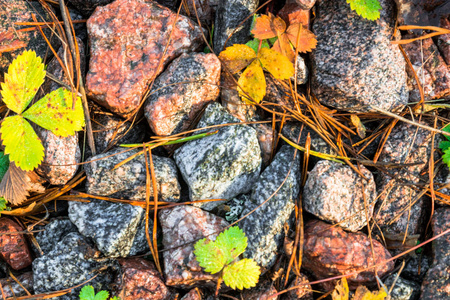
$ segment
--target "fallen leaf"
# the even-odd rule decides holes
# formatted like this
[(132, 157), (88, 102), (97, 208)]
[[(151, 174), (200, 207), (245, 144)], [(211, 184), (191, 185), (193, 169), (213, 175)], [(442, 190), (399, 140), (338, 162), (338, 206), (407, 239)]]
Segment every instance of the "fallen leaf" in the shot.
[(257, 59), (251, 63), (245, 70), (240, 77), (238, 81), (238, 90), (239, 94), (244, 101), (248, 103), (252, 103), (253, 101), (257, 103), (261, 102), (266, 92), (266, 83), (264, 73), (260, 63)]
[(288, 27), (286, 34), (291, 42), (298, 51), (303, 53), (310, 52), (315, 48), (316, 48), (317, 42), (315, 35), (301, 24), (295, 23)]
[(356, 128), (358, 135), (361, 139), (364, 139), (366, 136), (366, 129), (364, 125), (362, 123), (360, 119), (356, 114), (352, 114), (351, 117), (351, 121), (352, 123)]
[(219, 58), (226, 66), (230, 71), (233, 74), (240, 71), (250, 64), (256, 57), (256, 52), (250, 47), (246, 45), (240, 44), (235, 44), (234, 46), (228, 47), (223, 51), (219, 54)]

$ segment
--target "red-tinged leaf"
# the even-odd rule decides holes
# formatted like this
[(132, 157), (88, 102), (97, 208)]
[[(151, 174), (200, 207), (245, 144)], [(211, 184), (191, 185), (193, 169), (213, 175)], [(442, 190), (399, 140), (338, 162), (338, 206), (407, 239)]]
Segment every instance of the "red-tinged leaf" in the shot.
[(251, 32), (255, 38), (261, 39), (259, 40), (267, 39), (275, 37), (280, 34), (286, 30), (286, 25), (284, 21), (280, 18), (276, 17), (269, 13), (269, 15), (262, 15), (256, 19), (256, 24)]
[(316, 47), (317, 43), (316, 37), (312, 32), (305, 28), (301, 24), (297, 23), (292, 25), (288, 28), (286, 33), (290, 41), (294, 46), (298, 52), (304, 52), (302, 53), (310, 52)]
[(275, 42), (272, 48), (272, 49), (285, 56), (293, 63), (295, 62), (295, 53), (291, 46), (288, 38), (286, 34), (282, 34), (279, 39)]

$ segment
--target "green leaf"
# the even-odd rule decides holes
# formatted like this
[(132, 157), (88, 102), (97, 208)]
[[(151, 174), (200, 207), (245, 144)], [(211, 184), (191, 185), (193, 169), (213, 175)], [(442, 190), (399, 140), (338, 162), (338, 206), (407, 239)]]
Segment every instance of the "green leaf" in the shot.
[(81, 290), (79, 296), (80, 300), (94, 300), (95, 294), (94, 288), (90, 285), (85, 285)]
[(215, 241), (216, 246), (222, 250), (225, 256), (226, 260), (225, 264), (229, 265), (228, 264), (235, 260), (238, 256), (244, 252), (247, 246), (247, 238), (242, 230), (238, 226), (234, 226), (219, 234)]
[(5, 153), (10, 155), (9, 157), (10, 161), (14, 161), (17, 166), (26, 171), (30, 171), (37, 167), (42, 161), (44, 157), (44, 148), (39, 138), (29, 123), (20, 115), (16, 115), (5, 118), (2, 123), (0, 129), (0, 133), (3, 140), (3, 144), (5, 147)]
[(224, 283), (228, 286), (233, 289), (237, 288), (241, 290), (245, 288), (255, 287), (259, 279), (260, 273), (260, 269), (254, 260), (250, 259), (244, 259), (226, 266), (223, 272), (223, 277)]
[(442, 157), (444, 164), (445, 162), (450, 169), (450, 148), (445, 150), (444, 151), (444, 155)]
[[(246, 45), (253, 49), (255, 52), (256, 53), (258, 52), (258, 48), (259, 46), (260, 40), (256, 38), (253, 38), (255, 39), (251, 40), (244, 45)], [(261, 44), (261, 48), (270, 48), (269, 44), (268, 44), (267, 40), (263, 40)]]
[[(446, 132), (450, 133), (450, 124), (449, 124), (445, 126), (442, 130)], [(444, 135), (445, 138), (450, 141), (450, 136)]]
[(439, 145), (439, 148), (442, 150), (446, 150), (446, 149), (450, 148), (450, 141), (441, 141)]
[(9, 167), (9, 163), (10, 164), (8, 155), (5, 155), (4, 152), (0, 152), (0, 181), (2, 180)]
[(226, 261), (226, 257), (221, 249), (217, 247), (216, 243), (208, 239), (202, 239), (195, 244), (194, 247), (195, 248), (194, 253), (198, 262), (199, 262), (200, 266), (204, 268), (206, 272), (210, 272), (212, 274), (218, 273), (224, 266)]
[(0, 197), (0, 211), (3, 211), (7, 209), (7, 205), (5, 205), (9, 202), (7, 200), (2, 197)]
[(377, 20), (380, 16), (380, 11), (382, 8), (378, 0), (347, 0), (347, 3), (349, 3), (352, 10), (356, 11), (357, 14), (366, 19), (371, 20)]
[(115, 295), (112, 299), (111, 297), (111, 300), (120, 300), (120, 298), (116, 296)]
[(64, 88), (60, 88), (46, 95), (26, 111), (23, 114), (24, 117), (32, 121), (45, 129), (50, 130), (56, 135), (67, 137), (82, 129), (84, 125), (84, 115), (80, 97), (76, 97), (75, 107), (74, 111), (72, 108), (73, 98), (72, 93)]
[(5, 74), (4, 78), (5, 82), (1, 84), (2, 91), (1, 92), (3, 99), (8, 108), (18, 114), (22, 113), (37, 93), (38, 89), (44, 81), (45, 76), (44, 65), (41, 58), (36, 56), (36, 52), (29, 50), (31, 51), (26, 51), (13, 60), (8, 69), (8, 73)]
[(103, 290), (99, 292), (95, 295), (95, 296), (94, 300), (106, 300), (108, 298), (109, 294), (109, 292)]

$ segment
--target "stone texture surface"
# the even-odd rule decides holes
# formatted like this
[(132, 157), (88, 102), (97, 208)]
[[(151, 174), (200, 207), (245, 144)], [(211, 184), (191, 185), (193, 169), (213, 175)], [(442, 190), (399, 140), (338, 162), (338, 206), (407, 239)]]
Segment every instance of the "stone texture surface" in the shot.
[(437, 299), (442, 300), (450, 298), (450, 266), (447, 262), (447, 264), (438, 264), (429, 269), (422, 283), (421, 292), (421, 300), (433, 300)]
[(276, 299), (279, 297), (271, 297), (278, 292), (274, 286), (273, 282), (269, 281), (265, 281), (265, 282), (260, 283), (255, 287), (251, 289), (246, 289), (241, 295), (242, 298), (248, 300), (261, 300)]
[[(446, 98), (450, 98), (450, 68), (442, 58), (437, 47), (431, 38), (429, 38), (404, 45), (404, 49), (413, 66), (423, 88), (424, 92), (425, 100)], [(410, 102), (416, 102), (420, 101), (420, 95), (417, 84), (412, 71), (408, 68), (408, 83), (411, 90), (410, 95)], [(404, 38), (411, 38), (415, 36), (407, 36)]]
[[(146, 190), (146, 164), (144, 155), (140, 155), (116, 169), (112, 170), (116, 164), (137, 153), (140, 150), (133, 150), (123, 153), (123, 148), (115, 148), (103, 154), (97, 155), (88, 159), (90, 163), (85, 165), (86, 174), (87, 176), (86, 189), (87, 193), (101, 196), (122, 197), (132, 200), (145, 200)], [(176, 165), (171, 159), (152, 155), (159, 199), (165, 201), (178, 201), (180, 194), (180, 187), (178, 181)], [(153, 188), (151, 184), (150, 191), (150, 196), (153, 197)]]
[(327, 160), (323, 160), (318, 162), (308, 176), (303, 193), (303, 201), (304, 209), (323, 220), (336, 224), (347, 230), (355, 232), (367, 225), (367, 217), (371, 219), (376, 201), (376, 188), (374, 179), (372, 173), (363, 166), (360, 167), (360, 171), (367, 180), (366, 180), (357, 173), (348, 165)]
[[(304, 252), (302, 266), (313, 274), (318, 279), (328, 278), (333, 276), (347, 274), (355, 272), (377, 264), (383, 264), (377, 268), (377, 275), (380, 277), (394, 269), (394, 262), (385, 262), (392, 257), (387, 250), (377, 241), (373, 239), (373, 254), (370, 239), (364, 234), (347, 232), (337, 226), (332, 226), (321, 221), (314, 220), (307, 223), (305, 226)], [(371, 271), (366, 271), (347, 277), (347, 279), (350, 289), (354, 289), (359, 285), (366, 285), (376, 281), (373, 270)], [(322, 285), (328, 290), (332, 290), (335, 284), (332, 282), (327, 282)]]
[(43, 230), (35, 234), (35, 238), (39, 247), (39, 249), (32, 244), (34, 252), (38, 257), (49, 253), (68, 233), (73, 232), (78, 232), (77, 227), (67, 218), (63, 218), (61, 219), (54, 219), (43, 228)]
[[(205, 199), (231, 199), (239, 194), (249, 191), (253, 183), (257, 180), (261, 166), (261, 153), (257, 138), (256, 132), (252, 127), (242, 125), (219, 127), (219, 133), (186, 143), (175, 151), (174, 157), (184, 179), (189, 187), (189, 193), (191, 201)], [(240, 122), (228, 113), (219, 103), (211, 103), (206, 109), (202, 118), (196, 128), (200, 128), (215, 125)], [(196, 205), (210, 211), (225, 201), (223, 201), (197, 203)]]
[[(237, 44), (245, 44), (250, 38), (250, 33), (252, 21), (252, 18), (248, 18), (242, 25), (242, 21), (253, 13), (258, 8), (259, 1), (255, 0), (220, 0), (216, 12), (215, 26), (214, 33), (214, 50), (218, 55), (224, 48)], [(227, 38), (231, 35), (231, 38)]]
[(427, 272), (430, 267), (432, 259), (429, 256), (425, 255), (415, 255), (408, 261), (401, 274), (403, 278), (413, 281), (417, 282), (420, 284), (422, 283), (423, 279)]
[(200, 289), (196, 288), (195, 288), (193, 289), (192, 289), (185, 295), (180, 299), (182, 300), (202, 300), (202, 294)]
[(158, 300), (162, 300), (169, 299), (170, 293), (153, 263), (141, 258), (130, 258), (126, 259), (120, 259), (118, 260), (121, 266), (122, 276), (122, 290), (117, 295), (123, 300), (147, 299)]
[(15, 277), (22, 285), (20, 285), (14, 280), (10, 277), (8, 278), (4, 278), (0, 279), (0, 283), (3, 291), (2, 295), (7, 298), (11, 297), (15, 297), (26, 296), (27, 294), (23, 287), (24, 287), (31, 293), (33, 293), (33, 272), (26, 272)]
[(312, 8), (316, 2), (316, 0), (288, 0), (288, 2), (290, 2), (298, 4), (302, 9), (307, 10)]
[[(25, 50), (34, 50), (40, 58), (45, 58), (48, 48), (47, 44), (38, 30), (22, 32), (18, 29), (26, 28), (30, 26), (18, 26), (13, 23), (20, 22), (33, 22), (31, 13), (35, 14), (38, 22), (52, 22), (50, 16), (45, 12), (40, 3), (21, 0), (3, 0), (0, 6), (0, 31), (2, 34), (0, 37), (0, 47), (6, 50), (0, 57), (0, 74), (6, 72), (10, 63)], [(44, 29), (44, 33), (49, 39), (54, 49), (58, 49), (60, 43), (56, 36), (52, 34), (49, 29)]]
[(197, 23), (197, 16), (202, 24), (211, 25), (214, 21), (215, 12), (220, 1), (221, 0), (192, 0), (186, 1), (187, 7), (187, 12), (184, 5), (182, 7), (181, 12), (186, 15), (189, 16)]
[(96, 7), (106, 5), (114, 1), (115, 0), (69, 0), (69, 2), (73, 5), (81, 12), (86, 16), (88, 16), (94, 11)]
[(380, 19), (375, 22), (364, 19), (356, 14), (344, 0), (325, 0), (318, 3), (316, 11), (318, 17), (314, 20), (313, 31), (317, 37), (317, 47), (312, 53), (312, 84), (314, 92), (321, 103), (340, 109), (355, 112), (374, 111), (368, 106), (375, 106), (387, 110), (392, 110), (406, 104), (408, 100), (408, 94), (406, 83), (405, 61), (397, 45), (390, 43), (394, 28), (394, 3), (389, 0), (380, 1), (382, 7)]
[(95, 243), (98, 249), (107, 257), (124, 257), (129, 254), (134, 238), (136, 234), (138, 225), (144, 213), (144, 209), (140, 207), (121, 203), (114, 203), (106, 201), (92, 199), (90, 203), (74, 201), (69, 202), (69, 218), (77, 227), (80, 233), (87, 238), (91, 238)]
[[(437, 37), (436, 43), (442, 56), (448, 67), (450, 64), (450, 34), (445, 34)], [(450, 29), (450, 21), (449, 17), (445, 18), (446, 17), (442, 17), (440, 20), (440, 25), (439, 27), (443, 28)]]
[(274, 143), (274, 132), (271, 126), (272, 125), (264, 124), (250, 124), (249, 126), (255, 129), (257, 133), (257, 138), (260, 146), (262, 162), (263, 166), (267, 166), (269, 163), (272, 156), (272, 152)]
[(282, 297), (283, 300), (295, 300), (299, 299), (304, 300), (313, 300), (313, 294), (311, 285), (304, 283), (308, 283), (309, 281), (306, 275), (302, 274), (300, 275), (302, 276), (296, 276), (295, 278), (289, 286), (288, 288), (291, 288), (295, 286), (300, 286), (300, 287), (294, 290), (292, 290), (286, 293), (286, 296)]
[(396, 280), (397, 274), (392, 274), (383, 281), (383, 282), (389, 290), (395, 281), (395, 286), (392, 289), (390, 296), (390, 300), (411, 300), (418, 299), (420, 292), (420, 285), (415, 282), (404, 279), (400, 277)]
[[(106, 269), (110, 266), (114, 266), (114, 261), (103, 261), (95, 259), (98, 255), (96, 250), (79, 233), (71, 232), (64, 237), (61, 241), (57, 243), (53, 249), (44, 255), (34, 260), (32, 265), (34, 281), (34, 289), (35, 293), (41, 293), (55, 291), (70, 288), (91, 278), (101, 270), (105, 270), (88, 283), (93, 286), (95, 290), (107, 289), (113, 278), (113, 271)], [(61, 297), (62, 300), (77, 300), (81, 287), (74, 289), (70, 293)]]
[(78, 169), (78, 164), (81, 160), (81, 154), (78, 137), (78, 133), (65, 137), (58, 136), (54, 134), (49, 130), (36, 126), (36, 131), (43, 144), (45, 156), (43, 162), (36, 171), (39, 174), (48, 180), (52, 185), (64, 185), (74, 176)]
[(164, 209), (159, 212), (159, 220), (162, 228), (164, 249), (171, 249), (163, 252), (164, 264), (164, 273), (166, 280), (166, 285), (182, 288), (187, 288), (193, 285), (215, 287), (218, 278), (218, 274), (213, 275), (209, 273), (204, 272), (197, 261), (193, 252), (195, 242), (200, 239), (206, 237), (214, 240), (221, 231), (230, 224), (221, 218), (195, 207), (194, 206), (178, 206), (172, 209)]
[(183, 54), (172, 62), (168, 67), (155, 81), (152, 94), (148, 98), (144, 107), (147, 120), (153, 132), (160, 136), (176, 134), (189, 128), (197, 115), (207, 104), (215, 100), (219, 95), (220, 67), (220, 62), (214, 54), (194, 53), (189, 54)]
[(10, 265), (14, 270), (19, 270), (24, 268), (28, 266), (32, 263), (32, 258), (30, 250), (25, 237), (23, 234), (17, 233), (25, 230), (17, 223), (13, 220), (5, 217), (1, 217), (0, 220), (0, 257)]
[[(178, 16), (169, 9), (154, 2), (149, 2), (142, 0), (119, 0), (102, 7), (98, 7), (87, 23), (90, 46), (90, 66), (86, 81), (88, 96), (117, 114), (124, 116), (130, 115), (139, 105), (148, 83), (154, 79), (163, 69), (168, 62), (183, 53), (197, 50), (203, 42), (201, 29), (186, 17)], [(169, 41), (169, 35), (171, 39), (167, 50), (163, 56), (164, 50)]]
[(385, 234), (416, 234), (420, 232), (424, 211), (424, 198), (417, 199), (418, 192), (409, 187), (408, 184), (417, 184), (420, 178), (419, 175), (428, 164), (428, 160), (431, 150), (431, 132), (408, 124), (399, 122), (394, 128), (388, 138), (379, 158), (379, 162), (390, 163), (418, 163), (420, 164), (399, 169), (389, 169), (388, 173), (381, 172), (377, 181), (377, 190), (379, 197), (375, 209), (373, 217)]
[[(398, 13), (398, 19), (399, 25), (408, 25), (431, 26), (439, 26), (439, 22), (441, 17), (448, 17), (450, 9), (450, 2), (443, 0), (395, 0), (397, 5)], [(418, 32), (420, 30), (415, 30)]]
[(92, 114), (91, 119), (92, 127), (94, 138), (95, 146), (98, 154), (104, 151), (111, 145), (118, 144), (123, 144), (140, 143), (144, 141), (145, 133), (145, 127), (143, 122), (136, 124), (137, 123), (126, 122), (117, 116), (99, 111), (97, 111)]
[(273, 161), (262, 173), (259, 179), (254, 185), (250, 199), (244, 205), (242, 216), (248, 213), (260, 205), (263, 205), (254, 212), (241, 221), (239, 226), (245, 232), (248, 239), (248, 245), (243, 257), (254, 259), (262, 268), (269, 268), (274, 264), (283, 240), (285, 223), (293, 223), (289, 221), (294, 208), (299, 191), (300, 165), (300, 156), (298, 152), (294, 158), (295, 149), (290, 146), (283, 146), (276, 155)]

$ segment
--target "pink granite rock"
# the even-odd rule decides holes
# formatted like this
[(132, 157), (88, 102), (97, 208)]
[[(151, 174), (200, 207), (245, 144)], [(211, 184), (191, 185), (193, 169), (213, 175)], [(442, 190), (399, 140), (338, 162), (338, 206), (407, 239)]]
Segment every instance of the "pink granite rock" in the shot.
[(207, 236), (211, 239), (215, 239), (218, 233), (230, 224), (223, 219), (193, 206), (183, 205), (185, 206), (178, 206), (172, 209), (165, 209), (160, 211), (159, 218), (163, 233), (163, 244), (165, 249), (171, 249), (163, 252), (164, 262), (164, 271), (167, 285), (182, 288), (187, 288), (195, 285), (213, 288), (216, 284), (218, 278), (218, 274), (213, 275), (209, 273), (204, 272), (197, 261), (193, 252), (196, 241)]
[(203, 108), (207, 104), (216, 99), (219, 95), (220, 71), (221, 67), (220, 62), (215, 54), (194, 53), (189, 54), (183, 54), (172, 62), (168, 67), (156, 80), (152, 90), (153, 92), (147, 100), (145, 106), (145, 114), (150, 126), (154, 133), (161, 136), (175, 134), (186, 130), (192, 123), (197, 115)]
[(23, 234), (19, 234), (16, 232), (22, 232), (23, 228), (13, 220), (5, 217), (1, 217), (0, 220), (0, 257), (6, 261), (14, 270), (19, 270), (28, 266), (32, 263), (32, 259), (30, 250), (25, 238)]
[(163, 69), (168, 62), (183, 53), (197, 50), (203, 42), (201, 29), (186, 17), (178, 16), (169, 9), (156, 3), (142, 0), (119, 0), (102, 7), (98, 7), (88, 21), (87, 25), (91, 50), (90, 68), (86, 80), (88, 96), (114, 112), (125, 117), (131, 115), (139, 105), (147, 86)]
[(119, 259), (119, 262), (122, 268), (123, 279), (122, 284), (122, 289), (119, 293), (120, 299), (127, 300), (144, 299), (161, 300), (168, 299), (170, 295), (169, 291), (162, 280), (160, 275), (156, 269), (155, 265), (151, 262), (141, 258), (128, 258), (126, 259)]

